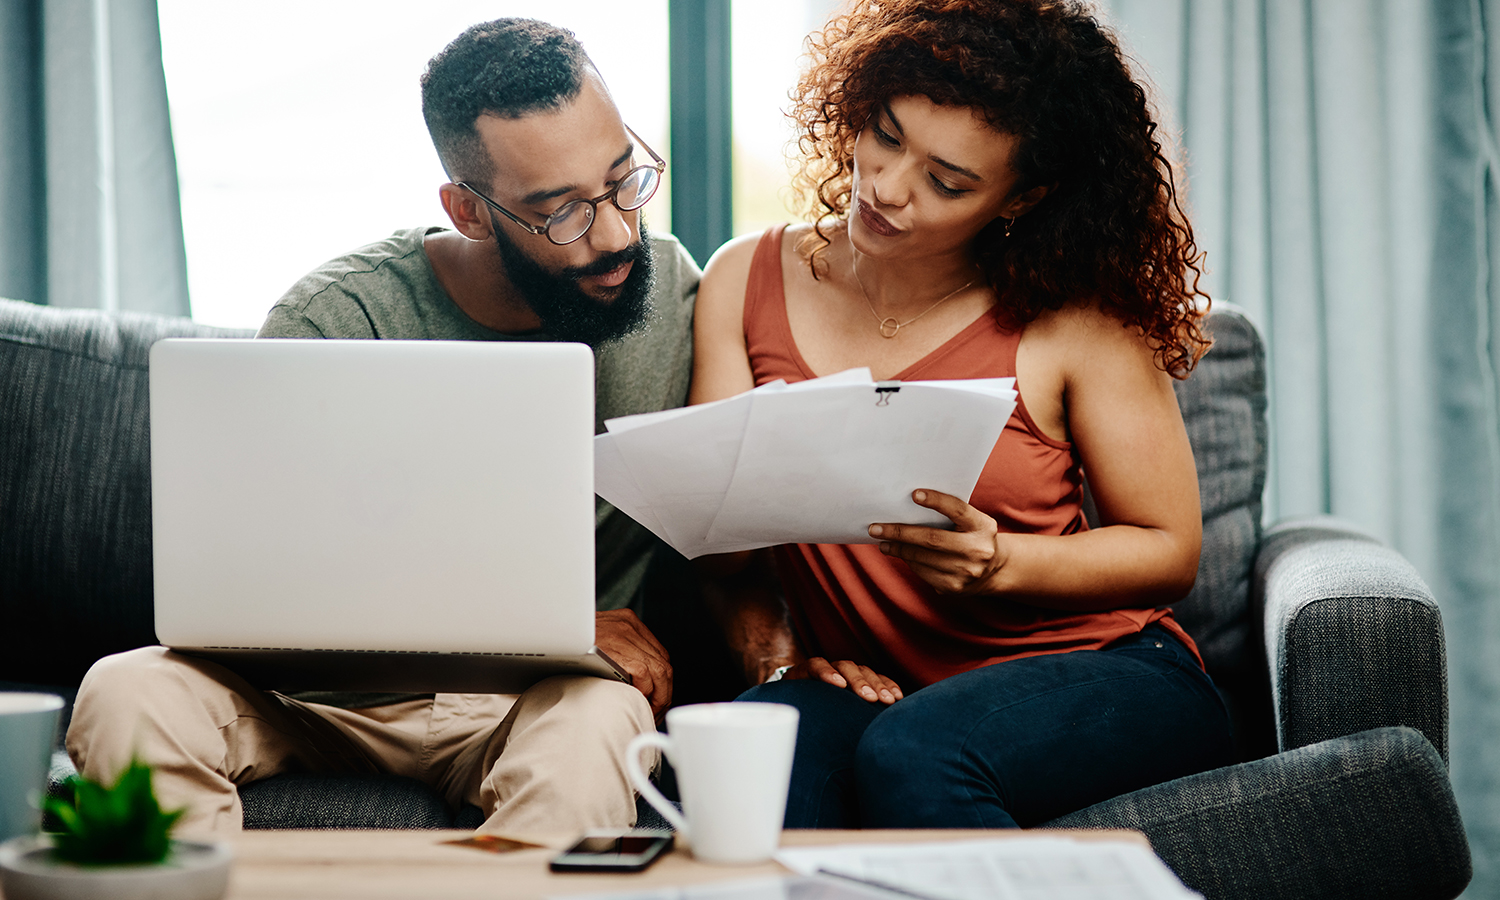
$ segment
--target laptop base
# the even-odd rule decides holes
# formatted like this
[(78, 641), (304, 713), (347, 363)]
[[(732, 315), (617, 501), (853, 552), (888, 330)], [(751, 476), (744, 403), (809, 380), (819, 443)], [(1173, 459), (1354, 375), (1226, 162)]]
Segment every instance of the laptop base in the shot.
[(214, 647), (173, 647), (174, 652), (209, 660), (231, 670), (258, 689), (284, 692), (313, 691), (405, 692), (416, 693), (519, 693), (545, 678), (560, 675), (590, 676), (630, 683), (632, 677), (596, 648), (582, 655), (432, 653), (399, 651), (306, 650)]

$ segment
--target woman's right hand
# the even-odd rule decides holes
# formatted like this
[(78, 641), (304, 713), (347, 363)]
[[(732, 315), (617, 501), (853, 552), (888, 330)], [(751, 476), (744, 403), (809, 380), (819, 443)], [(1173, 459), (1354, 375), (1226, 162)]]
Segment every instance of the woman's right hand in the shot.
[(822, 657), (812, 657), (793, 666), (783, 676), (783, 680), (813, 678), (821, 680), (836, 687), (845, 688), (871, 703), (893, 704), (904, 697), (901, 689), (894, 681), (850, 660), (831, 661)]

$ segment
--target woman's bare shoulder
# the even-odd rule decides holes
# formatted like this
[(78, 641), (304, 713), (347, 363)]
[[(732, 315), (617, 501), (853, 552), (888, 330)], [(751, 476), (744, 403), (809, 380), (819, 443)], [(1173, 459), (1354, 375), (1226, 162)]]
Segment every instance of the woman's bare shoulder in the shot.
[(1095, 300), (1086, 299), (1068, 302), (1058, 309), (1045, 311), (1027, 327), (1027, 339), (1046, 346), (1054, 353), (1077, 362), (1106, 362), (1111, 359), (1137, 361), (1154, 358), (1152, 349), (1142, 329), (1130, 324)]

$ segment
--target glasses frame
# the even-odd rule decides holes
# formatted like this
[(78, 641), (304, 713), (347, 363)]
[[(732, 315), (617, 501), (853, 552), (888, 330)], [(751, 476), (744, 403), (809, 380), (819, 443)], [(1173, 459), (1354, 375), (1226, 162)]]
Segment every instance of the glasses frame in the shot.
[[(540, 226), (533, 225), (503, 207), (465, 181), (455, 183), (477, 196), (492, 208), (502, 214), (532, 235), (544, 236), (554, 245), (565, 246), (583, 238), (591, 229), (597, 217), (598, 205), (607, 201), (612, 202), (622, 213), (640, 209), (653, 197), (660, 186), (660, 180), (666, 168), (666, 162), (642, 139), (627, 125), (625, 129), (637, 144), (649, 154), (655, 164), (635, 166), (618, 180), (613, 188), (593, 199), (581, 198), (568, 201), (554, 213)], [(656, 170), (658, 182), (649, 195), (640, 204), (629, 209), (620, 206), (616, 199), (618, 192), (628, 179), (637, 172), (645, 169)], [(576, 236), (567, 241), (559, 241), (553, 238), (550, 232), (553, 221), (574, 204), (588, 204), (592, 209), (587, 226)]]

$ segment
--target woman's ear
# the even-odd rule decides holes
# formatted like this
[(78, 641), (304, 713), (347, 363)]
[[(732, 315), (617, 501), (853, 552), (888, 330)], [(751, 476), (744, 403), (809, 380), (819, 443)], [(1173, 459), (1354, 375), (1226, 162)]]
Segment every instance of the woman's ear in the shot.
[(1045, 198), (1056, 185), (1036, 186), (1024, 192), (1007, 203), (999, 215), (1005, 218), (1014, 219), (1030, 211)]
[(491, 223), (488, 209), (481, 209), (482, 202), (472, 191), (452, 182), (443, 184), (440, 188), (440, 202), (456, 230), (470, 240), (487, 240), (492, 236)]

